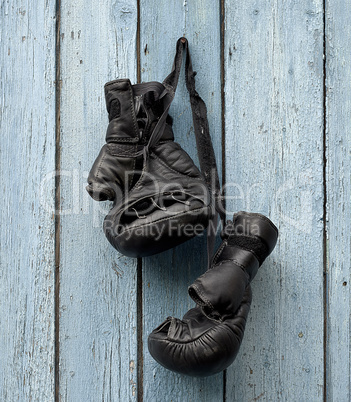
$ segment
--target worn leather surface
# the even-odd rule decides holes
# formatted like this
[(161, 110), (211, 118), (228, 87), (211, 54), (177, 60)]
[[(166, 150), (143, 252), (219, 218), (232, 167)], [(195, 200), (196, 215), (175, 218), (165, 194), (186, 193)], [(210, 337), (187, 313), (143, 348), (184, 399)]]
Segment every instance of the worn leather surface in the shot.
[[(172, 120), (168, 115), (162, 127), (159, 141), (150, 148), (148, 143), (154, 130), (160, 130), (159, 122), (166, 108), (165, 88), (162, 83), (154, 82), (132, 85), (127, 78), (110, 82), (105, 87), (106, 104), (109, 115), (109, 123), (106, 136), (106, 142), (95, 161), (88, 177), (87, 191), (96, 201), (113, 200), (113, 205), (104, 222), (104, 231), (109, 242), (122, 254), (132, 257), (141, 257), (151, 255), (173, 247), (201, 233), (207, 227), (211, 214), (210, 195), (201, 173), (187, 153), (174, 140), (172, 128)], [(196, 226), (196, 231), (192, 230), (190, 226)]]
[(273, 250), (277, 241), (278, 231), (271, 221), (262, 215), (252, 213), (240, 212), (234, 216), (233, 221), (228, 222), (222, 233), (223, 241), (212, 260), (210, 268), (189, 287), (189, 294), (196, 303), (196, 307), (188, 311), (182, 320), (173, 317), (169, 317), (149, 335), (148, 344), (150, 353), (160, 364), (169, 369), (181, 373), (194, 376), (206, 376), (215, 374), (227, 368), (234, 360), (237, 354), (244, 335), (245, 326), (251, 303), (251, 292), (250, 283), (256, 274), (258, 269), (265, 259)]

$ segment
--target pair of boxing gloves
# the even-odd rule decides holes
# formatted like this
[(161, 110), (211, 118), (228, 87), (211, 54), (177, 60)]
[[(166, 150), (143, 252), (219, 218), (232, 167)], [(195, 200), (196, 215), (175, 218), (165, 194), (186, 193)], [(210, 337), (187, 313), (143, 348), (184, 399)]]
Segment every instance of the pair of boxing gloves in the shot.
[[(222, 243), (212, 259), (209, 269), (189, 287), (189, 294), (197, 305), (187, 312), (182, 320), (172, 317), (168, 318), (149, 335), (148, 342), (149, 351), (156, 361), (170, 370), (192, 376), (206, 376), (215, 374), (227, 368), (235, 359), (244, 335), (245, 326), (252, 298), (250, 284), (263, 262), (272, 251), (277, 241), (278, 231), (271, 221), (262, 215), (253, 213), (241, 212), (234, 215), (233, 221), (228, 221), (222, 231)], [(119, 195), (127, 163), (131, 170), (143, 156), (136, 155), (140, 145), (126, 142), (134, 139), (123, 127), (131, 128), (125, 121), (131, 113), (112, 107), (114, 99), (118, 99), (121, 105), (127, 105), (133, 111), (132, 95), (127, 81), (113, 83), (113, 99), (108, 86), (106, 90), (110, 119), (117, 134), (111, 133), (110, 125), (107, 134), (107, 144), (102, 149), (89, 175), (87, 191), (96, 200), (109, 200), (114, 201), (113, 207), (105, 219), (104, 228), (107, 238), (116, 249), (126, 255), (137, 257), (153, 254), (176, 245), (188, 239), (172, 235), (169, 230), (165, 230), (161, 240), (157, 242), (147, 231), (141, 236), (133, 236), (133, 232), (147, 225), (156, 225), (160, 222), (173, 222), (176, 227), (193, 221), (197, 223), (207, 220), (210, 213), (209, 201), (200, 197), (196, 186), (201, 184), (201, 175), (187, 154), (174, 142), (171, 125), (166, 125), (159, 145), (153, 149), (151, 157), (146, 160), (143, 171), (151, 171), (159, 184), (163, 181), (176, 182), (190, 195), (184, 202), (175, 191), (166, 208), (161, 208), (160, 195), (155, 202), (153, 182), (141, 182), (149, 176), (137, 176), (138, 186), (131, 182), (123, 185), (131, 188), (126, 198)], [(155, 204), (153, 209), (139, 208), (138, 199), (149, 200)], [(134, 212), (123, 220), (131, 208)], [(124, 100), (125, 93), (129, 98)], [(181, 170), (186, 172), (180, 175)]]
[[(106, 103), (110, 121), (106, 136), (106, 142), (95, 161), (88, 178), (87, 192), (97, 201), (112, 200), (113, 205), (104, 222), (104, 231), (109, 242), (122, 254), (133, 257), (142, 257), (163, 251), (190, 239), (193, 235), (174, 233), (174, 229), (196, 225), (205, 228), (211, 218), (212, 210), (210, 193), (207, 187), (208, 174), (216, 164), (208, 127), (205, 104), (196, 92), (188, 45), (185, 37), (177, 40), (177, 49), (172, 71), (163, 83), (153, 82), (132, 85), (128, 79), (115, 80), (105, 85)], [(242, 341), (252, 298), (250, 284), (263, 262), (272, 251), (277, 241), (278, 231), (269, 219), (260, 214), (241, 212), (234, 215), (233, 221), (228, 221), (222, 231), (222, 243), (212, 259), (208, 270), (189, 287), (189, 294), (197, 305), (187, 312), (182, 320), (172, 317), (168, 318), (149, 335), (148, 344), (151, 355), (163, 366), (176, 372), (194, 376), (208, 376), (224, 370), (234, 361)], [(168, 111), (176, 90), (184, 49), (186, 53), (185, 73), (193, 112), (193, 120), (202, 174), (185, 151), (174, 140), (172, 124)], [(155, 240), (154, 231), (145, 229), (157, 229), (159, 240)]]

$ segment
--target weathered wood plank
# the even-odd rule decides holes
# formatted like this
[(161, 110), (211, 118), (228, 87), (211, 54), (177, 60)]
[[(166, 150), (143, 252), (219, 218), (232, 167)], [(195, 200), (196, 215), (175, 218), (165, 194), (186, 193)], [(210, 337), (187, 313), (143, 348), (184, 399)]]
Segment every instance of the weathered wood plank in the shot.
[[(141, 81), (157, 80), (162, 81), (170, 71), (174, 56), (176, 40), (183, 35), (188, 38), (193, 61), (194, 70), (198, 71), (197, 80), (198, 91), (207, 104), (210, 128), (219, 165), (221, 165), (221, 112), (220, 49), (220, 17), (219, 2), (212, 2), (208, 0), (203, 0), (196, 2), (166, 2), (144, 1), (141, 8)], [(153, 360), (147, 349), (147, 335), (168, 316), (172, 315), (180, 318), (194, 305), (187, 293), (187, 288), (197, 276), (203, 273), (206, 268), (206, 243), (203, 238), (196, 238), (170, 251), (143, 260), (143, 299), (144, 379), (144, 401), (209, 401), (220, 400), (223, 396), (223, 385), (222, 374), (207, 379), (191, 378), (173, 373), (165, 369)], [(170, 113), (175, 118), (174, 129), (176, 139), (193, 158), (197, 160), (196, 150), (189, 99), (184, 82), (184, 72), (182, 71), (176, 97)]]
[(253, 303), (241, 351), (235, 363), (227, 372), (227, 400), (247, 401), (252, 400), (314, 401), (323, 400), (323, 141), (323, 2), (308, 0), (303, 2), (270, 0), (265, 2), (249, 1), (242, 2), (225, 1), (225, 92), (226, 172), (227, 194), (237, 198), (227, 202), (233, 211), (244, 209), (264, 213), (271, 217), (280, 229), (280, 239), (274, 253), (264, 264), (253, 283)]
[(328, 209), (327, 232), (327, 253), (328, 257), (327, 272), (328, 300), (327, 321), (327, 398), (331, 401), (347, 401), (351, 399), (350, 383), (351, 369), (350, 354), (351, 348), (350, 341), (351, 333), (350, 322), (351, 304), (350, 294), (351, 272), (351, 240), (350, 233), (351, 211), (351, 138), (350, 134), (351, 126), (351, 72), (350, 68), (351, 62), (351, 16), (349, 11), (349, 3), (343, 0), (331, 1), (327, 0), (326, 5), (326, 111), (327, 151), (327, 205)]
[(125, 258), (117, 253), (109, 244), (102, 230), (102, 221), (110, 206), (92, 201), (84, 189), (87, 175), (104, 142), (108, 120), (105, 105), (103, 86), (110, 79), (129, 77), (136, 81), (136, 44), (137, 10), (136, 1), (119, 1), (105, 0), (98, 2), (80, 0), (75, 2), (61, 1), (61, 74), (62, 80), (61, 105), (61, 204), (64, 214), (61, 218), (60, 311), (60, 394), (63, 401), (114, 401), (136, 400), (137, 395), (136, 270), (136, 260)]
[(0, 95), (0, 186), (2, 194), (0, 202), (0, 401), (54, 400), (54, 220), (55, 198), (54, 188), (55, 152), (55, 1), (21, 2), (16, 0), (11, 2), (2, 2), (0, 9), (0, 38), (1, 46)]

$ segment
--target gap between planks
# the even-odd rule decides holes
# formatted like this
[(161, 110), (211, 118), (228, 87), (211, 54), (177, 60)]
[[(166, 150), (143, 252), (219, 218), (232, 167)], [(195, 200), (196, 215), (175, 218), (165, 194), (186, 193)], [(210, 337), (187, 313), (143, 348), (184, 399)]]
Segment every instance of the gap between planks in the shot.
[[(221, 69), (220, 73), (221, 83), (221, 120), (222, 128), (221, 126), (222, 154), (221, 152), (222, 159), (221, 163), (222, 173), (222, 192), (226, 184), (226, 162), (225, 155), (226, 157), (225, 124), (225, 93), (224, 89), (225, 85), (225, 62), (224, 58), (225, 22), (225, 0), (220, 0), (220, 8), (219, 6), (220, 13), (219, 17), (220, 29), (220, 61)], [(226, 402), (227, 371), (225, 369), (223, 372), (223, 402)], [(227, 210), (224, 196), (222, 200), (224, 209)]]
[[(137, 367), (137, 402), (143, 402), (144, 385), (143, 382), (143, 367), (144, 363), (143, 352), (144, 354), (143, 345), (143, 281), (142, 262), (142, 258), (138, 258), (137, 265), (137, 360), (138, 358)], [(136, 33), (137, 71), (137, 82), (140, 83), (141, 81), (141, 42), (140, 33), (141, 29), (140, 20), (140, 0), (137, 0), (137, 29)]]
[(56, 402), (60, 400), (60, 375), (59, 371), (60, 357), (59, 331), (60, 325), (59, 307), (60, 301), (60, 224), (61, 226), (60, 217), (60, 175), (61, 155), (60, 142), (61, 144), (60, 127), (61, 86), (61, 73), (60, 69), (61, 55), (60, 34), (61, 20), (61, 0), (56, 0), (56, 22), (55, 33), (56, 37), (55, 50), (55, 172), (55, 247), (55, 261), (54, 284), (55, 291), (54, 300), (54, 362), (54, 390), (55, 394), (54, 397)]
[(326, 133), (326, 98), (327, 94), (326, 83), (326, 64), (327, 66), (326, 53), (326, 0), (323, 0), (323, 94), (322, 98), (323, 106), (323, 333), (323, 369), (324, 373), (323, 384), (323, 401), (326, 402), (327, 398), (327, 353), (328, 331), (327, 319), (328, 313), (327, 297), (328, 293), (328, 282), (327, 273), (328, 269), (327, 264), (327, 156)]

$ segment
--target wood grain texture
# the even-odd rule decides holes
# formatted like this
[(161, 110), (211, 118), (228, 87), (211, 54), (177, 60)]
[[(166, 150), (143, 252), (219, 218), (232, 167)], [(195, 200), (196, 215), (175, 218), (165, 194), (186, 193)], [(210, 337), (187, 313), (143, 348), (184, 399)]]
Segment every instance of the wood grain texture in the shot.
[[(58, 299), (59, 325), (59, 396), (62, 401), (294, 401), (350, 401), (350, 372), (351, 197), (351, 69), (351, 19), (347, 0), (325, 0), (326, 104), (323, 99), (323, 0), (224, 2), (225, 147), (228, 218), (239, 209), (267, 214), (280, 229), (279, 243), (254, 280), (252, 307), (240, 353), (223, 380), (222, 374), (200, 380), (168, 372), (152, 359), (147, 349), (147, 335), (169, 315), (180, 317), (194, 305), (186, 292), (190, 283), (206, 269), (206, 241), (202, 236), (168, 252), (142, 260), (142, 316), (137, 317), (137, 261), (121, 256), (110, 246), (102, 231), (102, 221), (111, 205), (92, 201), (85, 190), (87, 175), (103, 143), (108, 122), (102, 85), (110, 79), (124, 78), (162, 81), (171, 69), (177, 38), (187, 36), (197, 76), (197, 89), (207, 104), (210, 127), (219, 167), (221, 163), (221, 2), (177, 0), (163, 2), (140, 0), (140, 72), (137, 61), (138, 0), (60, 1), (60, 53), (55, 55), (56, 4), (53, 0), (32, 2), (4, 1), (0, 4), (0, 187), (4, 195), (0, 200), (0, 401), (54, 401), (55, 389), (55, 65), (60, 64), (59, 146), (60, 176), (60, 255)], [(172, 111), (176, 139), (198, 163), (190, 106), (182, 72)], [(323, 301), (323, 178), (326, 189), (327, 223), (326, 297)], [(143, 359), (138, 361), (138, 318), (142, 320)], [(323, 107), (326, 113), (326, 149), (323, 161)], [(138, 400), (138, 363), (143, 368)], [(323, 336), (326, 340), (326, 363), (323, 359)], [(324, 334), (323, 302), (327, 320)], [(326, 396), (322, 393), (326, 375)]]
[(115, 1), (105, 0), (98, 2), (80, 0), (75, 2), (61, 1), (61, 75), (62, 81), (61, 102), (61, 225), (60, 304), (60, 396), (63, 401), (116, 401), (137, 400), (137, 360), (136, 261), (119, 255), (108, 242), (102, 230), (102, 220), (111, 206), (107, 203), (102, 204), (91, 200), (85, 189), (87, 174), (104, 143), (108, 120), (105, 104), (103, 85), (109, 80), (128, 77), (136, 81), (136, 44), (137, 10), (136, 1)]
[(351, 55), (350, 51), (351, 41), (351, 16), (349, 10), (350, 4), (344, 0), (328, 1), (326, 5), (326, 91), (327, 170), (326, 174), (327, 184), (327, 256), (327, 289), (328, 293), (327, 324), (327, 400), (334, 401), (349, 401), (351, 397), (350, 384), (351, 369), (350, 353), (351, 349), (350, 340), (351, 334), (350, 319), (351, 247), (350, 225), (351, 219), (351, 138), (350, 134), (351, 126)]
[(227, 400), (244, 401), (263, 400), (300, 401), (323, 401), (323, 153), (323, 2), (308, 0), (303, 2), (270, 0), (265, 2), (250, 1), (242, 2), (225, 1), (225, 97), (226, 173), (227, 195), (234, 197), (227, 203), (233, 211), (246, 210), (264, 213), (280, 228), (280, 237), (275, 251), (260, 270), (253, 283), (253, 302), (240, 354), (227, 373)]
[[(220, 46), (220, 17), (219, 2), (204, 0), (196, 2), (179, 1), (173, 2), (144, 1), (141, 4), (140, 14), (141, 50), (141, 75), (142, 81), (156, 80), (161, 81), (169, 74), (172, 66), (176, 42), (179, 37), (187, 36), (193, 61), (194, 70), (198, 72), (197, 79), (197, 90), (207, 104), (209, 123), (219, 168), (221, 164), (221, 117)], [(182, 317), (194, 305), (187, 293), (187, 288), (206, 268), (206, 243), (204, 237), (190, 240), (190, 241), (170, 251), (151, 257), (143, 259), (143, 314), (144, 364), (143, 369), (144, 401), (213, 401), (223, 399), (223, 384), (222, 373), (210, 378), (192, 378), (176, 374), (165, 369), (153, 360), (147, 349), (147, 335), (168, 316)], [(197, 161), (196, 148), (193, 129), (189, 96), (186, 90), (184, 80), (184, 70), (182, 70), (176, 96), (170, 113), (174, 119), (174, 130), (176, 141), (180, 143), (193, 159)]]
[(55, 168), (55, 1), (21, 2), (16, 0), (11, 2), (3, 1), (0, 7), (0, 56), (1, 60), (0, 75), (0, 186), (2, 194), (0, 203), (0, 401), (53, 401), (54, 397), (54, 217), (55, 200), (53, 172)]

